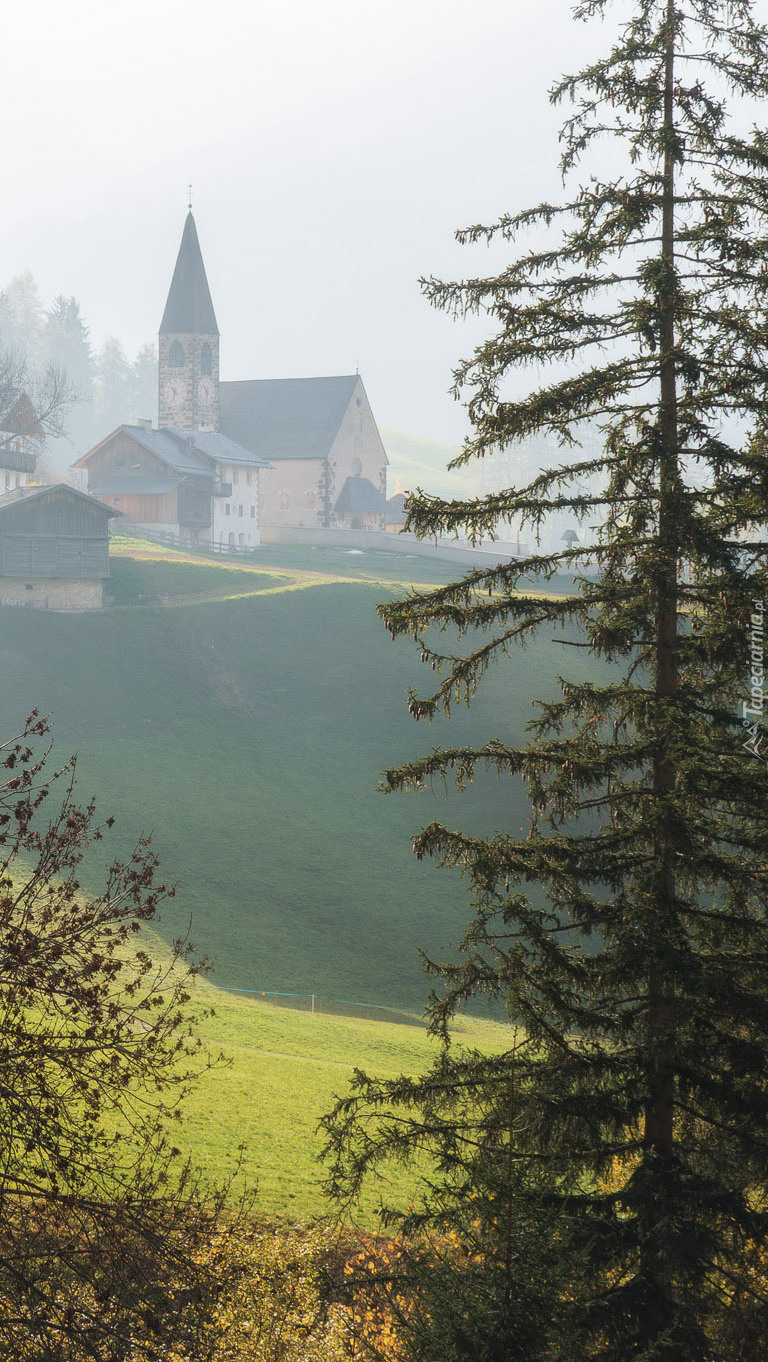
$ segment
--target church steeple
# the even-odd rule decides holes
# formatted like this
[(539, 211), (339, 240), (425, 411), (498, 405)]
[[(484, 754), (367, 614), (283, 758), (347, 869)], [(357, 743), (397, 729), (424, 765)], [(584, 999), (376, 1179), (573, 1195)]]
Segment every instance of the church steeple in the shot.
[(159, 425), (216, 431), (219, 426), (219, 334), (193, 215), (190, 209), (185, 224), (180, 247), (159, 332)]

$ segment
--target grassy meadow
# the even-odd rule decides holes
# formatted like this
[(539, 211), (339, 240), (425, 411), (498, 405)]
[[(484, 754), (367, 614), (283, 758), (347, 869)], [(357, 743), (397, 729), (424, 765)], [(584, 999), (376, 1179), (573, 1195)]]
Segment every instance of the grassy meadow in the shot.
[[(116, 816), (116, 826), (99, 857), (125, 852), (141, 832), (152, 832), (164, 877), (178, 885), (160, 924), (167, 939), (189, 932), (201, 951), (216, 959), (214, 982), (242, 989), (292, 991), (420, 1010), (425, 992), (416, 946), (438, 954), (450, 951), (467, 916), (464, 890), (456, 878), (414, 861), (410, 835), (434, 816), (472, 828), (523, 826), (527, 808), (523, 789), (483, 779), (462, 796), (433, 793), (385, 798), (375, 790), (382, 769), (440, 743), (468, 743), (494, 736), (520, 740), (535, 697), (557, 694), (557, 670), (585, 676), (587, 659), (542, 637), (491, 675), (473, 710), (424, 729), (406, 715), (407, 685), (429, 684), (413, 647), (393, 643), (376, 618), (375, 605), (417, 572), (420, 580), (451, 577), (451, 565), (391, 555), (386, 563), (367, 555), (265, 548), (250, 568), (123, 540), (114, 546), (110, 590), (116, 605), (98, 614), (60, 614), (8, 609), (0, 611), (4, 668), (0, 713), (3, 733), (11, 736), (32, 706), (52, 715), (58, 758), (77, 750), (80, 796), (96, 795), (101, 812)], [(168, 593), (179, 603), (174, 607), (156, 603)]]
[[(332, 1213), (321, 1189), (323, 1171), (317, 1160), (322, 1140), (316, 1129), (321, 1116), (330, 1109), (335, 1095), (346, 1092), (354, 1067), (382, 1077), (423, 1071), (435, 1054), (435, 1044), (421, 1027), (386, 1022), (292, 1011), (202, 986), (196, 991), (207, 1004), (213, 999), (215, 1014), (200, 1029), (213, 1054), (221, 1049), (232, 1062), (205, 1075), (192, 1091), (180, 1130), (174, 1132), (174, 1141), (214, 1180), (222, 1180), (234, 1164), (238, 1145), (243, 1144), (242, 1181), (258, 1190), (258, 1207), (262, 1213), (298, 1219)], [(509, 1028), (497, 1024), (462, 1018), (456, 1025), (457, 1042), (483, 1049), (503, 1049), (509, 1042)], [(415, 1183), (412, 1175), (397, 1169), (386, 1185), (368, 1190), (359, 1214), (370, 1220), (380, 1197), (406, 1203)]]

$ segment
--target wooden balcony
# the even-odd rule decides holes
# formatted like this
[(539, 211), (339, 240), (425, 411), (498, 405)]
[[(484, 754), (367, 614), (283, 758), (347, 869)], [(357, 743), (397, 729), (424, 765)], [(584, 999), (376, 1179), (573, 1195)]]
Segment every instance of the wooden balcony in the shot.
[(0, 469), (21, 472), (28, 474), (33, 474), (36, 466), (37, 455), (16, 450), (11, 447), (0, 445)]

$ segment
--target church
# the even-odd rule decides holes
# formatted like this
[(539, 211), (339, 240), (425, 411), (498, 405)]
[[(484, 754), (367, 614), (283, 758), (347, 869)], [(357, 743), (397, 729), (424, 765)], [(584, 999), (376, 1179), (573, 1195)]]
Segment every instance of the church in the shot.
[(74, 465), (87, 470), (90, 493), (123, 515), (129, 524), (168, 536), (181, 544), (245, 550), (258, 546), (261, 527), (385, 529), (390, 515), (386, 498), (386, 455), (360, 375), (221, 382), (219, 359), (219, 332), (193, 214), (189, 209), (159, 333), (159, 427), (147, 421), (118, 427)]

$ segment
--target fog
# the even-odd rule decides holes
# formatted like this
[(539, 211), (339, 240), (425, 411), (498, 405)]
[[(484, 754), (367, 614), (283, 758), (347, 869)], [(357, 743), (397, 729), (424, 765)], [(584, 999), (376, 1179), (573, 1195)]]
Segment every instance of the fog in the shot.
[(471, 7), (457, 0), (323, 0), (222, 0), (214, 6), (188, 0), (135, 0), (106, 7), (101, 0), (31, 0), (5, 15), (6, 47), (14, 54), (3, 70), (6, 108), (5, 209), (0, 227), (0, 284), (29, 267), (47, 301), (59, 293), (78, 297), (95, 345), (115, 334), (132, 354), (157, 331), (186, 212), (188, 181), (222, 338), (222, 377), (230, 379), (352, 372), (358, 365), (380, 424), (452, 444), (466, 431), (463, 410), (448, 396), (451, 368), (479, 336), (478, 324), (457, 323), (432, 311), (419, 294), (418, 276), (477, 273), (494, 260), (461, 251), (452, 241), (455, 228), (520, 208), (558, 191), (557, 130), (562, 114), (548, 106), (547, 88), (601, 44), (599, 26), (573, 25), (567, 0), (483, 0)]

